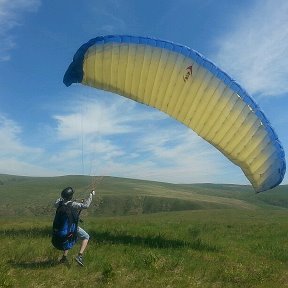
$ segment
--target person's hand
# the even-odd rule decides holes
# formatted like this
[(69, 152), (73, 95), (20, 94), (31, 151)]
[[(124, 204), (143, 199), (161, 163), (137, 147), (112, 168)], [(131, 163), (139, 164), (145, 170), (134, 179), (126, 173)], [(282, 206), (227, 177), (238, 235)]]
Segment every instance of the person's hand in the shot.
[(94, 196), (95, 195), (95, 191), (94, 190), (91, 192), (92, 196)]

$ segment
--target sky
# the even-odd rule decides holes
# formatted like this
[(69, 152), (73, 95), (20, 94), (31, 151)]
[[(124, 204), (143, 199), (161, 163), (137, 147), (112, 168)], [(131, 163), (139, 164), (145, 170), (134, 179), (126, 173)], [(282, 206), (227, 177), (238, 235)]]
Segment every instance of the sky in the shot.
[[(231, 163), (217, 150), (185, 126), (170, 118), (166, 114), (116, 95), (80, 85), (73, 85), (67, 88), (62, 82), (64, 74), (78, 48), (92, 38), (102, 35), (121, 34), (152, 37), (167, 40), (187, 46), (199, 52), (233, 77), (256, 101), (271, 123), (286, 152), (288, 147), (288, 136), (286, 130), (288, 122), (288, 2), (284, 0), (244, 0), (240, 1), (222, 0), (153, 0), (138, 1), (132, 0), (60, 0), (0, 0), (0, 174), (8, 174), (29, 176), (90, 175), (103, 175), (178, 183), (218, 183), (249, 184), (240, 168)], [(286, 176), (282, 183), (288, 184)]]

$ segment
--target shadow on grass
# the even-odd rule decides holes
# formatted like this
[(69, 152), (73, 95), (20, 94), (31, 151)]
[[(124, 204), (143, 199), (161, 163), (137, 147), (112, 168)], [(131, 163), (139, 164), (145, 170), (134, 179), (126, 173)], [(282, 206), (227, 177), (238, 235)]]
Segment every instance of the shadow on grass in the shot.
[(168, 239), (160, 234), (156, 235), (151, 235), (141, 236), (131, 235), (123, 231), (117, 231), (109, 232), (111, 231), (99, 232), (94, 231), (90, 232), (91, 239), (95, 239), (96, 243), (111, 244), (136, 245), (152, 248), (166, 249), (169, 248), (187, 248), (200, 251), (207, 251), (214, 252), (218, 251), (218, 247), (204, 243), (201, 239), (197, 238), (190, 241), (186, 241), (175, 239)]
[[(91, 237), (91, 240), (96, 242), (100, 244), (116, 244), (131, 245), (162, 249), (171, 248), (186, 248), (195, 250), (200, 251), (217, 252), (219, 250), (217, 246), (208, 244), (204, 242), (199, 238), (194, 238), (189, 241), (185, 241), (176, 239), (171, 239), (167, 238), (167, 236), (159, 234), (143, 235), (132, 235), (127, 232), (122, 230), (104, 231), (97, 231), (88, 231)], [(0, 230), (0, 236), (18, 239), (19, 238), (51, 238), (51, 228), (47, 227), (41, 228), (34, 227), (29, 229), (18, 229)]]
[(36, 269), (49, 268), (54, 267), (60, 265), (59, 261), (53, 260), (43, 260), (25, 261), (13, 261), (11, 260), (7, 262), (14, 268), (29, 269)]

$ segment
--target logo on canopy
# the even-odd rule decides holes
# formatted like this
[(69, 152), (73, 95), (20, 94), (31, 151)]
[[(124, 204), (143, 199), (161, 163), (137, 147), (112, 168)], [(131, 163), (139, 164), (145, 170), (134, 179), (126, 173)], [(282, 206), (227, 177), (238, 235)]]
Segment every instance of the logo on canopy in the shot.
[(184, 76), (183, 77), (184, 82), (188, 81), (188, 80), (192, 75), (192, 67), (193, 65), (189, 66), (188, 66), (185, 71), (186, 72)]

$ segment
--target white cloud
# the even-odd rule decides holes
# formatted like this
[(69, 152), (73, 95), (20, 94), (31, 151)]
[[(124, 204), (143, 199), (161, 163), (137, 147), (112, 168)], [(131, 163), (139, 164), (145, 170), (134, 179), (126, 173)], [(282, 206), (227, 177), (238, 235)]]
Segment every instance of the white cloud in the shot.
[[(87, 167), (87, 163), (94, 162), (94, 166), (101, 166), (103, 162), (115, 161), (121, 156), (130, 157), (129, 153), (125, 147), (119, 143), (119, 138), (129, 137), (129, 134), (134, 134), (139, 132), (138, 125), (142, 125), (143, 122), (153, 121), (166, 118), (166, 116), (153, 110), (147, 111), (142, 111), (139, 114), (139, 109), (135, 108), (136, 103), (111, 94), (105, 96), (109, 96), (108, 100), (102, 100), (90, 98), (82, 98), (78, 101), (70, 102), (70, 106), (66, 106), (66, 113), (62, 115), (56, 115), (53, 117), (56, 122), (56, 127), (57, 141), (61, 141), (62, 149), (50, 159), (52, 162), (69, 161), (74, 160), (74, 165), (75, 169), (79, 169), (79, 164), (75, 163), (84, 161)], [(74, 151), (73, 155), (66, 151)], [(92, 158), (98, 159), (95, 162)]]
[[(213, 147), (199, 137), (189, 129), (183, 126), (176, 124), (168, 130), (161, 128), (147, 134), (143, 134), (137, 145), (137, 150), (138, 154), (148, 154), (144, 162), (140, 164), (140, 168), (131, 170), (132, 174), (141, 178), (158, 180), (167, 182), (182, 183), (207, 182), (221, 182), (229, 181), (228, 173), (224, 173), (228, 166), (233, 166), (230, 162)], [(243, 178), (239, 168), (232, 167), (238, 177)]]
[[(167, 182), (174, 183), (200, 183), (204, 182), (219, 183), (248, 183), (244, 176), (239, 168), (235, 167), (226, 159), (222, 159), (221, 155), (217, 154), (216, 151), (211, 152), (209, 148), (198, 155), (198, 149), (192, 145), (190, 147), (194, 152), (190, 154), (185, 151), (178, 153), (174, 151), (181, 151), (180, 144), (170, 150), (163, 147), (158, 147), (158, 152), (163, 151), (162, 155), (149, 155), (135, 161), (125, 161), (128, 157), (119, 159), (115, 158), (105, 161), (98, 159), (94, 162), (94, 165), (96, 174), (110, 175), (114, 176), (141, 179)], [(165, 157), (170, 152), (171, 152), (170, 157)], [(138, 150), (135, 146), (134, 149)]]
[(0, 173), (3, 174), (15, 175), (26, 176), (33, 176), (35, 177), (40, 176), (58, 176), (63, 175), (63, 171), (59, 172), (58, 173), (56, 169), (51, 169), (41, 166), (41, 162), (37, 164), (29, 163), (29, 162), (15, 157), (3, 158), (1, 156), (0, 161), (1, 161), (0, 168)]
[(231, 163), (213, 147), (183, 125), (169, 118), (164, 114), (153, 109), (146, 108), (114, 95), (109, 95), (110, 100), (105, 100), (105, 103), (97, 98), (97, 101), (86, 100), (85, 109), (80, 105), (73, 104), (73, 110), (66, 106), (68, 112), (64, 115), (58, 115), (54, 117), (57, 123), (57, 134), (62, 143), (61, 151), (50, 160), (55, 161), (56, 166), (62, 162), (67, 163), (69, 167), (74, 167), (74, 173), (105, 175), (180, 183), (207, 182), (231, 182), (229, 174), (232, 168), (241, 182), (244, 178), (241, 171)]
[(0, 114), (0, 173), (7, 174), (11, 174), (31, 176), (50, 175), (54, 174), (55, 176), (55, 171), (53, 172), (47, 168), (41, 167), (42, 163), (43, 149), (39, 148), (30, 147), (24, 144), (22, 140), (23, 133), (20, 125), (14, 121)]
[[(56, 124), (54, 132), (59, 137), (54, 137), (51, 133), (48, 142), (41, 142), (45, 150), (26, 146), (21, 140), (23, 135), (21, 126), (15, 122), (3, 116), (0, 117), (0, 173), (34, 176), (47, 176), (71, 174), (106, 175), (178, 183), (213, 182), (235, 182), (238, 176), (238, 183), (244, 183), (241, 171), (237, 169), (215, 149), (183, 125), (157, 111), (110, 94), (110, 100), (96, 100), (86, 101), (85, 107), (70, 102), (73, 108), (64, 105), (66, 112), (62, 115), (55, 116)], [(230, 181), (230, 173), (237, 177)], [(78, 122), (82, 119), (82, 130)], [(96, 110), (100, 113), (91, 113)]]
[(0, 37), (1, 41), (0, 52), (0, 61), (6, 61), (10, 60), (9, 51), (15, 47), (15, 37), (11, 34), (14, 28), (22, 24), (21, 18), (22, 19), (24, 13), (29, 12), (36, 12), (40, 5), (40, 0), (0, 0)]
[(117, 133), (122, 133), (129, 132), (129, 128), (125, 124), (125, 122), (121, 116), (117, 111), (115, 105), (108, 107), (106, 105), (95, 102), (91, 102), (84, 108), (82, 107), (83, 110), (77, 108), (77, 111), (67, 115), (58, 115), (54, 116), (58, 123), (58, 128), (57, 128), (59, 139), (72, 139), (82, 134), (96, 134), (107, 135)]
[(8, 119), (7, 117), (3, 116), (0, 115), (0, 155), (7, 155), (5, 156), (14, 155), (21, 155), (24, 153), (29, 153), (33, 151), (33, 153), (39, 153), (41, 149), (31, 149), (30, 147), (26, 146), (22, 143), (20, 138), (19, 136), (21, 133), (21, 128), (17, 123), (12, 120)]
[(92, 2), (91, 7), (91, 11), (94, 16), (92, 22), (88, 21), (88, 26), (86, 26), (86, 29), (91, 29), (92, 26), (94, 35), (118, 34), (122, 32), (123, 33), (127, 33), (127, 26), (125, 18), (120, 15), (126, 15), (128, 7), (122, 3), (118, 1), (110, 0), (106, 0), (100, 5), (96, 1)]
[(127, 133), (131, 133), (137, 131), (137, 123), (166, 118), (166, 116), (153, 110), (148, 112), (144, 111), (140, 112), (133, 107), (137, 104), (133, 102), (117, 96), (110, 94), (110, 100), (102, 101), (87, 98), (72, 103), (68, 108), (69, 112), (65, 115), (56, 115), (53, 117), (57, 122), (57, 134), (60, 139), (65, 140), (79, 138), (79, 134), (83, 137), (98, 137), (106, 135), (113, 135)]
[(258, 0), (248, 11), (243, 11), (240, 17), (236, 17), (234, 23), (230, 23), (231, 27), (225, 35), (219, 39), (219, 50), (215, 62), (230, 74), (251, 94), (258, 94), (261, 96), (274, 96), (283, 94), (287, 94), (288, 60), (288, 2), (285, 0), (266, 0), (262, 1)]

